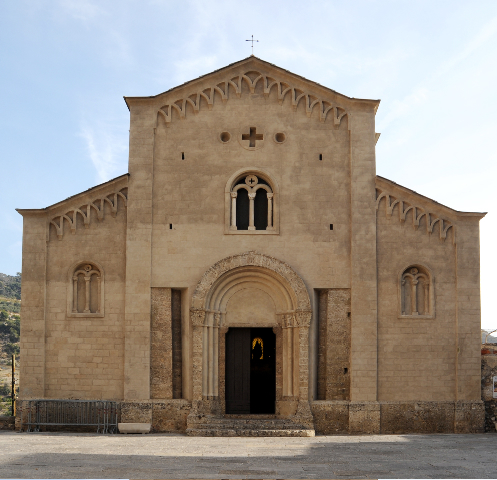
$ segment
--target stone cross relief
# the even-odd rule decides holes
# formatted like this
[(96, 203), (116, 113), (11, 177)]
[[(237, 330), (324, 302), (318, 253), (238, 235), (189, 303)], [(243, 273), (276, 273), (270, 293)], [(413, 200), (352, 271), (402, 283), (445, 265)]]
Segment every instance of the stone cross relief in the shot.
[(248, 140), (249, 142), (249, 147), (256, 147), (256, 141), (259, 140), (264, 140), (263, 135), (264, 134), (257, 134), (256, 129), (256, 127), (250, 127), (249, 132), (251, 133), (247, 134), (242, 134), (242, 140)]

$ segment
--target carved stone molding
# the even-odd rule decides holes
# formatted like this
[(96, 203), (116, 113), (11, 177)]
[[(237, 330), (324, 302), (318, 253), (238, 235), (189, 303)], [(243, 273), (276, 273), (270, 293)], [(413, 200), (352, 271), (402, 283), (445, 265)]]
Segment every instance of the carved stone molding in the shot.
[(200, 327), (204, 325), (205, 314), (205, 310), (201, 309), (196, 309), (192, 308), (190, 309), (192, 325), (195, 326)]
[(257, 266), (266, 268), (280, 275), (287, 280), (295, 293), (297, 301), (297, 310), (300, 312), (311, 312), (311, 306), (309, 296), (304, 283), (298, 274), (287, 264), (273, 257), (253, 251), (227, 257), (219, 261), (208, 269), (204, 274), (198, 283), (192, 297), (192, 313), (197, 310), (205, 308), (205, 302), (206, 296), (217, 279), (226, 272), (235, 268), (245, 266)]
[(309, 327), (311, 322), (312, 314), (311, 312), (305, 311), (297, 311), (296, 316), (297, 323), (299, 327)]
[(407, 220), (407, 216), (411, 211), (414, 231), (419, 228), (421, 219), (425, 216), (426, 224), (426, 234), (432, 234), (437, 223), (441, 242), (444, 242), (447, 237), (448, 230), (452, 229), (453, 235), (453, 243), (455, 246), (456, 238), (455, 226), (448, 220), (442, 218), (436, 214), (427, 211), (422, 207), (414, 205), (376, 187), (377, 196), (376, 203), (376, 210), (378, 210), (382, 199), (385, 199), (385, 211), (387, 218), (391, 218), (396, 206), (399, 214), (399, 221), (403, 224)]
[(262, 82), (264, 96), (268, 98), (272, 89), (276, 88), (278, 103), (282, 104), (286, 96), (290, 96), (292, 108), (295, 112), (301, 101), (304, 102), (306, 115), (310, 118), (315, 107), (319, 113), (320, 120), (323, 124), (331, 116), (335, 128), (339, 128), (342, 118), (349, 114), (344, 108), (310, 94), (285, 82), (277, 80), (258, 72), (250, 71), (243, 74), (216, 84), (201, 91), (195, 92), (186, 97), (162, 106), (158, 111), (164, 118), (167, 127), (172, 122), (172, 109), (176, 110), (181, 119), (185, 119), (188, 104), (192, 109), (194, 114), (199, 113), (202, 102), (206, 102), (209, 110), (211, 110), (216, 99), (226, 103), (232, 94), (239, 98), (242, 91), (242, 82), (246, 82), (251, 94), (255, 94), (255, 89), (258, 83)]
[(51, 224), (55, 227), (58, 239), (61, 241), (64, 233), (64, 220), (68, 223), (72, 234), (76, 234), (77, 217), (78, 213), (83, 219), (85, 228), (89, 227), (91, 219), (91, 212), (93, 208), (99, 222), (103, 220), (104, 216), (104, 207), (106, 202), (109, 206), (110, 205), (112, 217), (116, 217), (118, 206), (118, 197), (122, 198), (125, 208), (127, 205), (127, 186), (117, 191), (104, 196), (78, 208), (74, 208), (68, 211), (64, 214), (55, 216), (50, 222), (49, 229)]

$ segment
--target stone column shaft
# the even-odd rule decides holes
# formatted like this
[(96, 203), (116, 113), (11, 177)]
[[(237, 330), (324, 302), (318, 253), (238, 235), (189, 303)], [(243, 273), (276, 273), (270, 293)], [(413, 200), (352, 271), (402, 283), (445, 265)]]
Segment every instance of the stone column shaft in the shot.
[(274, 229), (272, 221), (273, 200), (273, 194), (271, 193), (267, 193), (268, 205), (268, 219), (267, 230), (272, 230)]
[(237, 230), (236, 219), (236, 206), (237, 192), (231, 192), (231, 224), (230, 229), (233, 230)]
[(85, 294), (86, 292), (85, 299), (85, 306), (84, 313), (90, 313), (90, 286), (91, 276), (85, 276)]
[(250, 193), (248, 194), (249, 200), (249, 225), (248, 230), (254, 230), (256, 229), (254, 225), (254, 201), (256, 193)]

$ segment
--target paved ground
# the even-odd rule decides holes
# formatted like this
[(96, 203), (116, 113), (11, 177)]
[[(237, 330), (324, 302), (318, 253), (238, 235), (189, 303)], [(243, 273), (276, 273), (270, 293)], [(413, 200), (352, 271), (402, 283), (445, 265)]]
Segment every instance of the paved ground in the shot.
[(197, 438), (178, 435), (113, 435), (50, 433), (21, 433), (0, 431), (0, 478), (139, 478), (216, 479), (255, 478), (263, 479), (335, 478), (497, 478), (497, 434), (465, 435), (386, 435), (364, 436), (320, 436), (313, 438)]

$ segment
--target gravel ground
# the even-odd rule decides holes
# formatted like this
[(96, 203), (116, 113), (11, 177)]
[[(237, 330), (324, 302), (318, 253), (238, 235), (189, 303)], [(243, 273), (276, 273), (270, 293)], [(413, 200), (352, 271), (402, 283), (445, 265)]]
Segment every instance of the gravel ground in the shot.
[(111, 435), (56, 433), (24, 433), (1, 431), (0, 436), (0, 478), (133, 478), (150, 479), (154, 478), (239, 479), (355, 478), (497, 478), (497, 434), (462, 435), (383, 435), (361, 436), (320, 436), (313, 438), (206, 438), (161, 434), (139, 435)]

